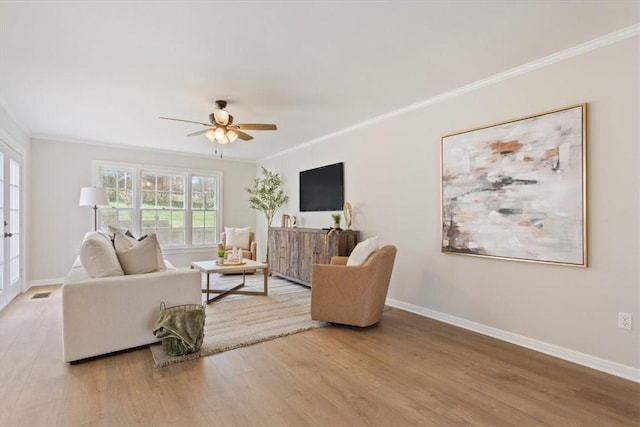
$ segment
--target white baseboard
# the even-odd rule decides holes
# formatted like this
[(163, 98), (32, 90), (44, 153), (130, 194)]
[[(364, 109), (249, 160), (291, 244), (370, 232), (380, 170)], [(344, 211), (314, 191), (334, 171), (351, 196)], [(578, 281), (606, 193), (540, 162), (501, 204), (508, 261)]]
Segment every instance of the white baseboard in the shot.
[(50, 278), (52, 279), (47, 279), (33, 280), (28, 282), (25, 291), (32, 287), (33, 286), (38, 286), (57, 285), (61, 285), (63, 282), (64, 278)]
[(544, 342), (471, 321), (461, 318), (388, 298), (386, 303), (391, 306), (440, 321), (527, 348), (565, 360), (629, 380), (640, 383), (640, 369), (621, 364)]

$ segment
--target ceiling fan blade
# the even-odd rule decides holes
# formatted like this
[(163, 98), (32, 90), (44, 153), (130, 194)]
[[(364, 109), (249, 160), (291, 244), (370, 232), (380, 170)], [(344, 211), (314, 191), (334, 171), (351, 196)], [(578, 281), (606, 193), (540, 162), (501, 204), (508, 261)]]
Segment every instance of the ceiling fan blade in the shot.
[(164, 117), (160, 117), (160, 119), (164, 119), (168, 120), (184, 122), (191, 123), (200, 124), (206, 126), (211, 126), (211, 124), (194, 121), (180, 119)]
[(211, 127), (211, 126), (207, 129), (206, 129), (199, 131), (188, 134), (187, 136), (195, 136), (204, 134), (210, 131), (215, 129), (215, 127)]
[(257, 130), (277, 130), (277, 126), (274, 124), (262, 124), (251, 123), (247, 124), (234, 124), (230, 126), (231, 128), (236, 129)]
[(253, 138), (252, 136), (248, 134), (237, 129), (233, 129), (233, 132), (237, 134), (239, 139), (246, 141), (252, 140)]

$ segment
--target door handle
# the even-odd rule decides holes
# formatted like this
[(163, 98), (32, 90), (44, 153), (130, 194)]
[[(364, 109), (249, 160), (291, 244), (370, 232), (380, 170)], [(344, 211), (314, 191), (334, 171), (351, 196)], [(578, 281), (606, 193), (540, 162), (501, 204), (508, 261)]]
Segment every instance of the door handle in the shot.
[(5, 232), (4, 235), (5, 238), (10, 237), (14, 236), (12, 235), (14, 234)]

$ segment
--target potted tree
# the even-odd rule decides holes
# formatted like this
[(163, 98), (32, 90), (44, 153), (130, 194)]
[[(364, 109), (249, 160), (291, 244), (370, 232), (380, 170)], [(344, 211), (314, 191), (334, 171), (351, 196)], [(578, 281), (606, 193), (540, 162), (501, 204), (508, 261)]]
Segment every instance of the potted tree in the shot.
[(279, 174), (267, 170), (266, 168), (262, 167), (262, 178), (255, 178), (253, 188), (245, 188), (249, 195), (249, 204), (251, 208), (258, 210), (264, 213), (267, 221), (267, 235), (266, 258), (267, 263), (269, 259), (269, 249), (268, 245), (270, 234), (271, 224), (276, 211), (288, 201), (288, 196), (284, 194), (282, 187), (282, 182)]

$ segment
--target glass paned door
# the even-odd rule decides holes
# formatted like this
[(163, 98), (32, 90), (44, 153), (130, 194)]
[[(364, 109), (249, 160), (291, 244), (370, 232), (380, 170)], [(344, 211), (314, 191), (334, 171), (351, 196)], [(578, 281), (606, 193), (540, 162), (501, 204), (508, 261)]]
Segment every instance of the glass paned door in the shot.
[(3, 142), (0, 146), (0, 219), (3, 224), (3, 242), (0, 246), (0, 309), (4, 308), (11, 300), (20, 293), (22, 281), (22, 242), (21, 177), (22, 172), (21, 157)]

